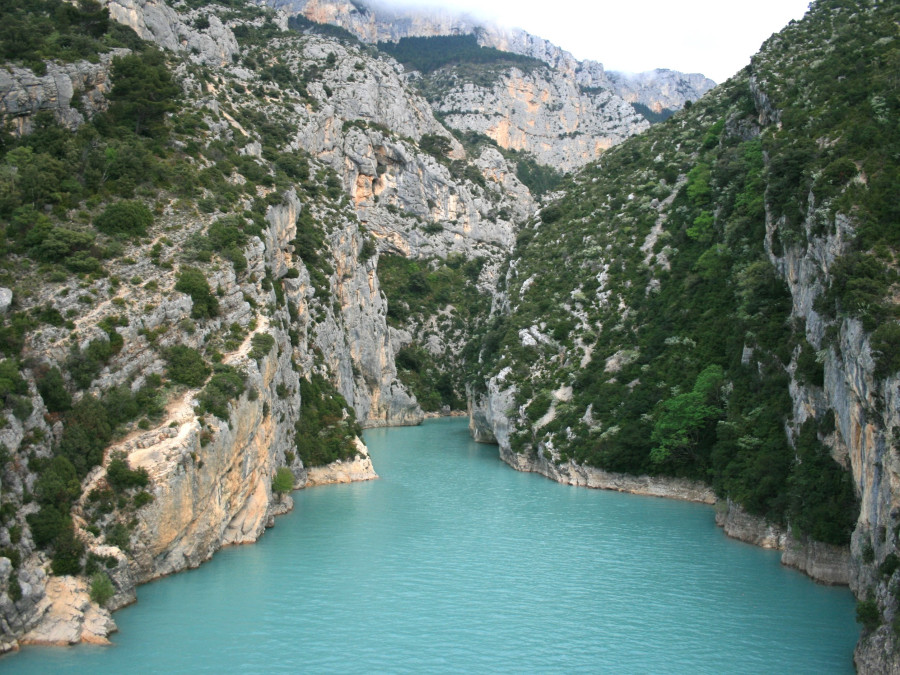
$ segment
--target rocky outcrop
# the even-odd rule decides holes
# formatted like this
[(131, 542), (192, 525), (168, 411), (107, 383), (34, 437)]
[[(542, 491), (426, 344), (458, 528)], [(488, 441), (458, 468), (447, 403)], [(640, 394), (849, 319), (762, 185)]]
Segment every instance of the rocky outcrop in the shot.
[(550, 70), (526, 73), (514, 68), (500, 76), (492, 88), (481, 87), (468, 83), (453, 88), (435, 104), (449, 125), (457, 129), (479, 132), (490, 137), (502, 148), (530, 153), (542, 164), (569, 171), (595, 160), (608, 148), (649, 127), (649, 123), (627, 103), (609, 89), (592, 90), (583, 88), (571, 78), (565, 78)]
[(87, 583), (84, 579), (72, 577), (54, 577), (47, 582), (45, 598), (36, 610), (40, 618), (40, 624), (28, 633), (20, 640), (21, 644), (66, 646), (80, 643), (109, 644), (108, 636), (117, 629), (108, 611), (91, 602)]
[(162, 0), (101, 0), (101, 4), (105, 5), (113, 19), (132, 28), (140, 37), (154, 42), (164, 48), (174, 52), (187, 51), (193, 61), (211, 66), (221, 66), (231, 63), (239, 48), (233, 33), (214, 12), (205, 7), (185, 13), (177, 12)]
[[(244, 363), (248, 373), (248, 391), (232, 404), (229, 419), (207, 418), (205, 422), (195, 417), (187, 398), (176, 412), (178, 425), (146, 434), (132, 441), (128, 456), (130, 465), (147, 469), (152, 479), (154, 502), (139, 511), (139, 521), (133, 538), (132, 569), (137, 583), (199, 565), (224, 545), (247, 543), (257, 540), (269, 523), (273, 501), (271, 484), (276, 468), (285, 463), (285, 453), (293, 447), (291, 428), (301, 404), (299, 397), (281, 398), (274, 392), (278, 383), (298, 390), (298, 376), (289, 366), (290, 350), (283, 342), (258, 364)], [(256, 400), (250, 400), (250, 391), (258, 392)], [(232, 363), (247, 356), (239, 353)], [(282, 418), (289, 424), (278, 424)]]
[(836, 585), (848, 585), (850, 581), (851, 560), (849, 547), (834, 546), (810, 540), (798, 540), (786, 529), (768, 522), (764, 519), (747, 513), (743, 508), (729, 500), (716, 505), (716, 522), (728, 536), (761, 547), (783, 551), (781, 561), (784, 565), (795, 568), (821, 583)]
[(657, 113), (667, 110), (677, 110), (682, 108), (686, 102), (695, 100), (713, 88), (716, 83), (699, 73), (686, 74), (668, 69), (660, 68), (654, 70), (635, 74), (612, 72), (606, 72), (606, 79), (617, 95), (630, 103), (641, 103)]
[(309, 487), (333, 484), (341, 484), (371, 480), (379, 478), (373, 467), (366, 446), (358, 439), (356, 440), (358, 452), (357, 456), (348, 460), (338, 460), (327, 465), (319, 467), (309, 467), (306, 471), (306, 482), (300, 487)]
[(19, 134), (31, 132), (31, 117), (41, 111), (51, 112), (62, 125), (73, 130), (96, 113), (106, 108), (106, 95), (111, 87), (109, 73), (113, 58), (126, 54), (129, 50), (117, 49), (101, 55), (97, 63), (82, 61), (70, 64), (46, 63), (46, 74), (39, 76), (29, 69), (12, 66), (0, 70), (0, 119), (11, 123)]
[[(307, 87), (321, 105), (296, 112), (292, 122), (294, 126), (293, 147), (308, 152), (337, 172), (351, 198), (361, 224), (373, 233), (382, 248), (413, 257), (445, 257), (452, 252), (472, 256), (495, 255), (509, 249), (514, 241), (514, 223), (534, 211), (534, 201), (527, 189), (515, 178), (515, 169), (494, 148), (483, 149), (479, 157), (468, 157), (460, 144), (435, 117), (431, 105), (410, 89), (392, 64), (323, 38), (309, 36), (301, 42), (285, 39), (283, 47), (295, 53), (296, 63), (321, 63), (321, 81)], [(451, 148), (447, 160), (470, 160), (480, 169), (484, 185), (453, 175), (447, 163), (422, 152), (414, 143), (426, 135), (444, 137)], [(334, 58), (333, 67), (327, 67), (328, 58)]]

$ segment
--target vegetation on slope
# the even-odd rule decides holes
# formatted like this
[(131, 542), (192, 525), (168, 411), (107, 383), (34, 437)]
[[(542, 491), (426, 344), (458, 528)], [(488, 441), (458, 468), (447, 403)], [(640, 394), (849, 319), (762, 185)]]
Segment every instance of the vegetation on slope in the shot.
[[(808, 341), (805, 327), (791, 317), (791, 296), (770, 261), (793, 246), (806, 246), (835, 231), (842, 216), (858, 224), (853, 251), (836, 266), (818, 306), (827, 316), (856, 315), (879, 339), (884, 374), (896, 349), (895, 263), (898, 244), (896, 204), (888, 187), (897, 184), (897, 125), (895, 8), (875, 4), (855, 13), (838, 2), (820, 2), (809, 18), (773, 38), (749, 68), (687, 110), (605, 154), (601, 163), (580, 173), (561, 200), (545, 208), (519, 235), (507, 292), (513, 312), (497, 317), (480, 350), (488, 375), (510, 367), (505, 383), (515, 383), (522, 414), (511, 443), (517, 452), (543, 452), (556, 463), (571, 459), (610, 470), (700, 478), (753, 512), (824, 542), (847, 543), (858, 512), (848, 472), (831, 458), (826, 446), (835, 430), (831, 413), (797, 431), (792, 442), (783, 431), (794, 423), (787, 386), (792, 376), (812, 389), (822, 386), (822, 367)], [(567, 385), (574, 389), (571, 400), (557, 400), (552, 393)], [(758, 122), (762, 116), (780, 114), (781, 125)], [(753, 94), (760, 89), (771, 98), (768, 104)], [(770, 236), (766, 221), (777, 225)]]
[(483, 71), (486, 65), (508, 68), (514, 66), (527, 71), (537, 68), (547, 67), (545, 63), (537, 59), (523, 55), (499, 50), (495, 48), (480, 46), (475, 34), (421, 37), (405, 37), (395, 42), (377, 42), (378, 49), (394, 58), (408, 69), (418, 71), (426, 75), (449, 66), (476, 65)]
[(46, 72), (46, 60), (75, 61), (81, 59), (97, 62), (99, 54), (107, 52), (116, 47), (139, 48), (141, 41), (132, 30), (110, 19), (108, 11), (94, 0), (80, 0), (76, 3), (69, 3), (62, 0), (29, 0), (26, 4), (12, 0), (3, 0), (0, 4), (0, 15), (4, 16), (0, 27), (0, 56), (4, 61), (27, 67), (40, 76)]
[[(109, 445), (124, 434), (161, 424), (167, 399), (188, 387), (196, 390), (197, 413), (202, 423), (201, 447), (212, 441), (216, 417), (228, 421), (231, 401), (240, 396), (258, 397), (242, 368), (223, 364), (223, 352), (235, 352), (257, 321), (226, 324), (222, 285), (210, 282), (228, 268), (245, 290), (272, 301), (257, 303), (252, 294), (242, 296), (253, 310), (273, 317), (278, 309), (296, 321), (299, 310), (285, 295), (283, 282), (247, 269), (247, 247), (253, 236), (263, 236), (267, 208), (283, 203), (285, 192), (295, 188), (304, 204), (295, 242), (295, 265), (305, 264), (319, 296), (310, 302), (312, 326), (331, 310), (329, 251), (324, 218), (354, 220), (336, 174), (319, 166), (313, 172), (305, 155), (288, 147), (286, 119), (294, 96), (308, 97), (305, 86), (319, 75), (316, 64), (292, 70), (282, 61), (264, 57), (271, 20), (239, 32), (248, 58), (267, 59), (253, 92), (242, 86), (220, 94), (223, 106), (251, 132), (231, 135), (229, 122), (211, 132), (226, 117), (198, 105), (192, 94), (219, 81), (209, 68), (185, 62), (179, 81), (173, 73), (178, 57), (163, 53), (110, 19), (107, 11), (92, 3), (32, 2), (9, 12), (26, 39), (2, 43), (7, 58), (42, 72), (45, 58), (95, 60), (112, 46), (129, 46), (133, 51), (112, 59), (107, 111), (82, 108), (87, 121), (74, 131), (61, 126), (48, 111), (30, 117), (30, 133), (17, 135), (10, 126), (0, 132), (0, 285), (13, 289), (13, 304), (0, 321), (0, 389), (5, 410), (0, 425), (23, 424), (25, 437), (17, 447), (0, 448), (0, 472), (4, 472), (0, 524), (11, 537), (0, 553), (19, 566), (36, 547), (50, 554), (54, 574), (94, 574), (103, 562), (87, 552), (71, 512), (83, 518), (82, 530), (127, 552), (138, 510), (152, 501), (146, 472), (131, 469), (124, 457), (107, 457), (106, 477), (82, 498), (82, 482), (103, 459)], [(306, 391), (303, 425), (297, 429), (298, 452), (311, 462), (355, 455), (356, 447), (346, 436), (360, 433), (345, 400), (314, 378), (315, 391)], [(117, 371), (128, 362), (126, 337), (136, 332), (143, 352), (166, 363), (164, 376), (131, 368), (123, 379)], [(191, 296), (192, 314), (176, 324), (151, 322), (158, 301), (172, 293)], [(255, 361), (270, 353), (276, 341), (266, 333), (255, 333), (248, 356)], [(266, 19), (264, 11), (235, 2), (235, 16)], [(48, 412), (44, 420), (34, 414), (32, 380)], [(13, 595), (18, 582), (15, 570), (4, 582)], [(240, 152), (252, 140), (260, 143), (261, 153)], [(299, 332), (283, 325), (297, 347)], [(291, 267), (286, 278), (298, 278), (300, 270)], [(191, 459), (202, 468), (203, 451)], [(277, 396), (291, 393), (280, 383)], [(274, 111), (260, 111), (273, 100)]]
[(479, 330), (489, 310), (489, 298), (477, 290), (476, 284), (484, 261), (479, 259), (466, 260), (461, 256), (453, 256), (445, 260), (415, 261), (393, 255), (384, 255), (379, 258), (378, 273), (382, 289), (388, 299), (388, 324), (407, 329), (425, 339), (437, 340), (437, 346), (430, 348), (415, 341), (403, 347), (396, 355), (398, 377), (416, 397), (425, 412), (437, 411), (446, 406), (454, 410), (465, 409), (466, 364), (478, 357), (473, 343), (463, 350), (471, 335)]

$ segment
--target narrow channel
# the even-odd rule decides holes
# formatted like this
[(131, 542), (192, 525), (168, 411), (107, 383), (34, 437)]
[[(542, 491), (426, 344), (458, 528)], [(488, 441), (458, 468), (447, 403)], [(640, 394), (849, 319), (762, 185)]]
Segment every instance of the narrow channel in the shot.
[(112, 647), (28, 648), (1, 660), (4, 673), (67, 673), (330, 672), (353, 673), (492, 672), (853, 673), (852, 651), (858, 635), (852, 594), (845, 588), (824, 587), (779, 564), (779, 554), (727, 539), (716, 526), (709, 506), (559, 485), (537, 475), (518, 473), (499, 461), (496, 447), (471, 442), (463, 419), (431, 420), (419, 427), (368, 430), (364, 434), (381, 480), (294, 492), (295, 507), (254, 545), (224, 550), (198, 569), (139, 587), (138, 603), (115, 614), (120, 630)]

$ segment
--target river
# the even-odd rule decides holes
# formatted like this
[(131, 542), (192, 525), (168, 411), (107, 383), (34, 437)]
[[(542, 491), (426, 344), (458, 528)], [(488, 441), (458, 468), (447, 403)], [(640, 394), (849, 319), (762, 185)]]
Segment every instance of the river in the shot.
[(28, 648), (0, 660), (3, 673), (357, 673), (490, 672), (591, 673), (853, 673), (852, 651), (858, 635), (852, 594), (845, 588), (824, 587), (779, 564), (779, 554), (728, 539), (716, 526), (710, 506), (559, 485), (537, 475), (515, 472), (499, 460), (496, 447), (471, 442), (463, 419), (431, 420), (419, 427), (367, 430), (364, 435), (381, 480), (294, 492), (295, 507), (254, 545), (225, 549), (199, 568), (139, 587), (138, 603), (115, 614), (120, 630), (112, 647)]

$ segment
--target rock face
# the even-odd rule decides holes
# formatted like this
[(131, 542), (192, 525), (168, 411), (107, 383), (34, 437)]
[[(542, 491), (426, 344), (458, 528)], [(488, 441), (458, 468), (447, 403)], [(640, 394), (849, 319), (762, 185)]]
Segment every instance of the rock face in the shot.
[[(473, 256), (495, 255), (510, 248), (514, 240), (514, 222), (530, 214), (535, 204), (529, 192), (515, 177), (515, 171), (496, 150), (487, 147), (478, 158), (472, 157), (484, 180), (484, 185), (453, 176), (446, 163), (422, 152), (408, 140), (419, 141), (425, 134), (444, 137), (451, 146), (450, 159), (466, 159), (465, 151), (436, 118), (431, 106), (408, 86), (392, 64), (363, 55), (336, 42), (310, 35), (299, 43), (295, 40), (289, 43), (297, 61), (327, 64), (328, 54), (334, 54), (334, 67), (322, 69), (321, 82), (309, 87), (321, 101), (321, 106), (295, 112), (294, 147), (307, 151), (337, 172), (354, 203), (360, 224), (370, 230), (380, 242), (380, 248), (415, 257), (446, 256), (452, 252)], [(432, 225), (423, 229), (421, 223)]]
[(748, 513), (730, 500), (717, 506), (716, 522), (728, 536), (761, 547), (783, 551), (781, 561), (784, 565), (798, 569), (820, 583), (835, 585), (847, 585), (850, 581), (851, 559), (849, 549), (811, 541), (798, 541), (786, 530)]
[(694, 101), (716, 85), (713, 81), (699, 73), (687, 74), (667, 69), (655, 69), (655, 70), (634, 74), (607, 72), (606, 77), (616, 94), (630, 103), (641, 103), (657, 113), (667, 110), (677, 110), (682, 108), (687, 100)]
[[(302, 404), (298, 397), (279, 398), (274, 390), (279, 383), (297, 391), (299, 376), (289, 366), (290, 344), (285, 340), (259, 362), (243, 364), (249, 374), (248, 391), (232, 404), (229, 421), (215, 419), (203, 427), (188, 405), (175, 410), (177, 426), (151, 432), (126, 443), (130, 466), (148, 469), (154, 488), (154, 502), (140, 510), (132, 552), (132, 570), (137, 583), (199, 565), (224, 545), (248, 543), (256, 540), (263, 532), (275, 507), (270, 485), (277, 466), (285, 464), (285, 453), (293, 447), (290, 431)], [(229, 360), (233, 364), (247, 357), (243, 349)], [(214, 437), (203, 445), (200, 438), (204, 431)], [(249, 400), (249, 391), (259, 392), (256, 400)]]
[(113, 19), (132, 28), (140, 37), (155, 42), (163, 48), (175, 52), (182, 51), (191, 52), (191, 60), (211, 66), (221, 66), (232, 62), (232, 58), (238, 51), (238, 45), (233, 33), (215, 13), (202, 8), (183, 14), (178, 12), (161, 0), (101, 0), (101, 4), (107, 7)]
[(101, 55), (98, 63), (83, 61), (72, 64), (48, 63), (46, 75), (38, 76), (28, 69), (13, 67), (0, 70), (0, 118), (12, 123), (18, 133), (28, 133), (31, 129), (31, 116), (42, 111), (50, 111), (60, 123), (70, 129), (76, 128), (95, 113), (106, 108), (105, 95), (110, 88), (109, 73), (112, 59), (129, 51), (118, 49)]
[(116, 631), (116, 627), (107, 610), (100, 608), (90, 600), (87, 581), (72, 577), (55, 577), (47, 583), (45, 599), (37, 609), (41, 619), (40, 625), (20, 639), (22, 644), (66, 646), (80, 643), (109, 644), (108, 635)]
[(451, 89), (436, 105), (449, 125), (457, 129), (480, 132), (490, 137), (502, 148), (530, 153), (542, 164), (569, 171), (596, 159), (608, 148), (649, 127), (649, 123), (627, 103), (609, 89), (601, 88), (593, 89), (582, 87), (571, 78), (560, 77), (556, 71), (524, 73), (515, 68), (502, 74), (491, 90), (468, 83)]
[(364, 42), (396, 41), (406, 37), (475, 34), (481, 45), (536, 58), (549, 67), (526, 74), (517, 69), (508, 70), (491, 86), (465, 80), (440, 84), (433, 101), (451, 128), (484, 133), (505, 149), (530, 152), (543, 164), (567, 171), (593, 161), (612, 145), (647, 128), (648, 123), (629, 103), (640, 102), (655, 111), (680, 109), (686, 100), (695, 100), (715, 85), (712, 81), (698, 74), (687, 75), (667, 70), (657, 70), (635, 76), (606, 72), (600, 63), (590, 61), (578, 62), (572, 55), (549, 42), (523, 31), (479, 23), (470, 17), (439, 11), (394, 10), (341, 0), (266, 0), (265, 4), (317, 22), (341, 26)]

